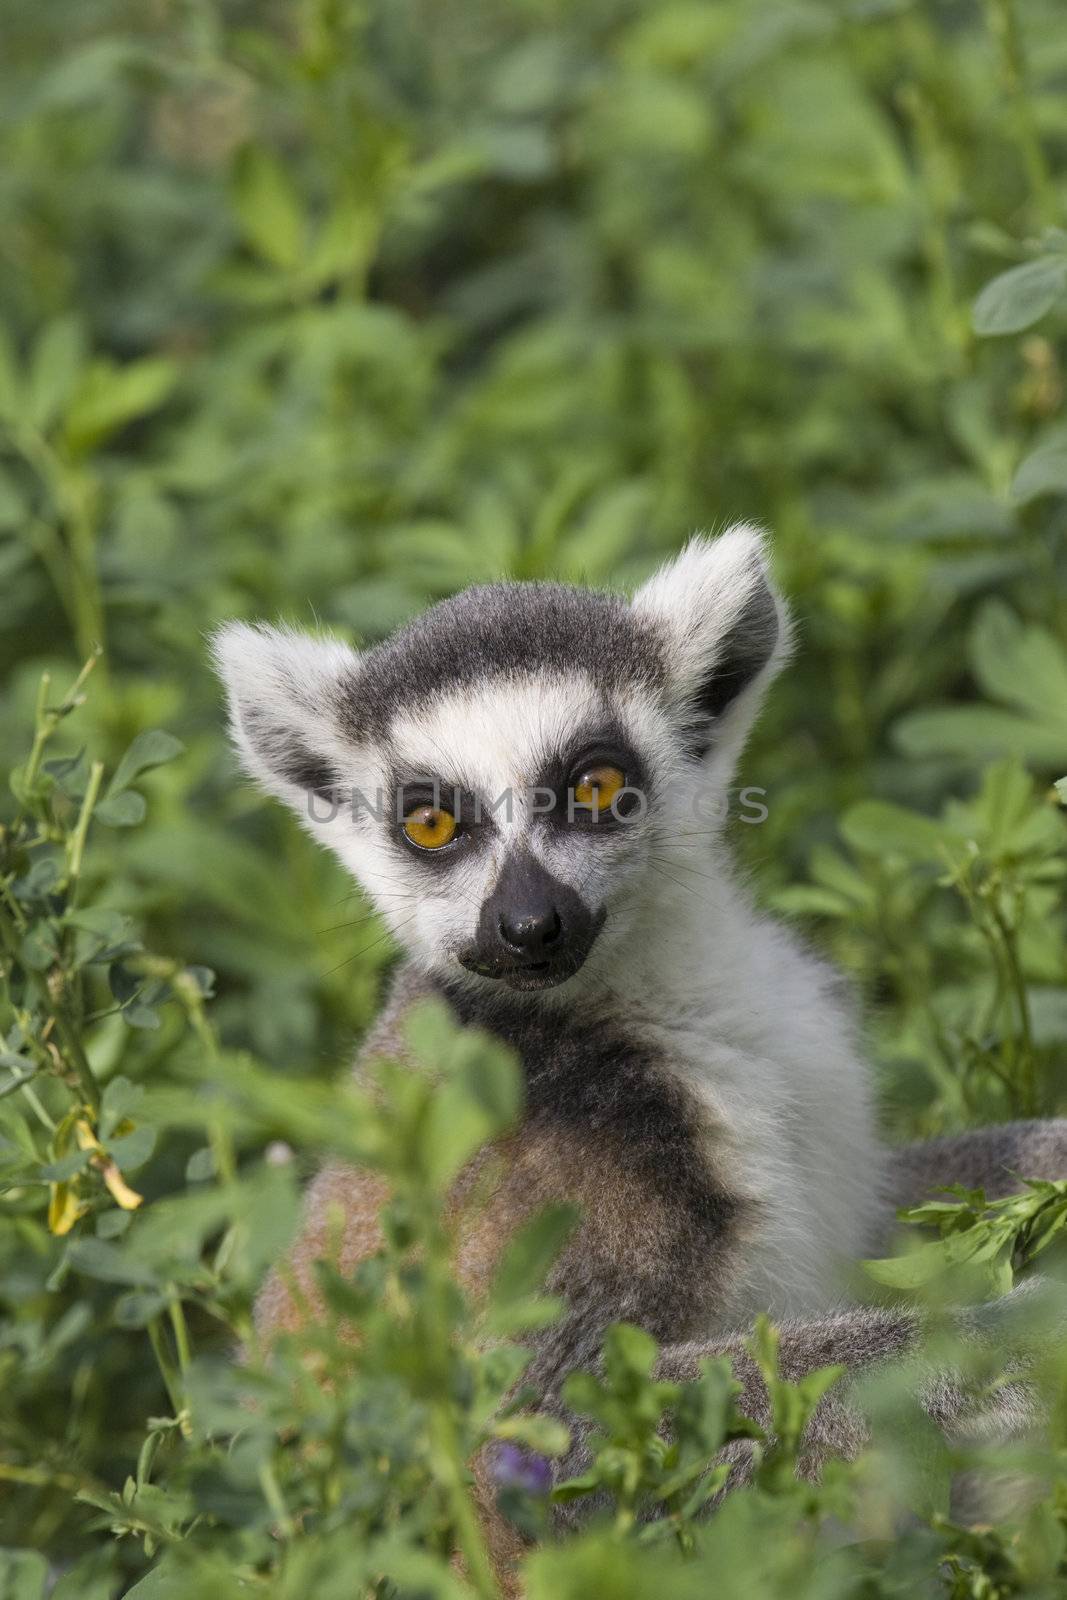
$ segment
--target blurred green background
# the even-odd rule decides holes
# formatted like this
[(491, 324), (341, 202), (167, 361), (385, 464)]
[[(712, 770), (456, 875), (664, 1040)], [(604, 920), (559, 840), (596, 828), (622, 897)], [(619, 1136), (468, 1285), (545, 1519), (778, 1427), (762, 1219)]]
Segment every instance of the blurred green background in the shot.
[[(291, 1073), (333, 1073), (369, 1018), (391, 950), (335, 868), (235, 774), (203, 636), (222, 617), (281, 617), (371, 643), (436, 596), (498, 573), (626, 584), (641, 578), (692, 530), (753, 518), (772, 529), (778, 574), (800, 618), (799, 658), (775, 692), (744, 777), (768, 789), (768, 823), (734, 830), (765, 898), (804, 914), (874, 1004), (876, 1049), (900, 1069), (886, 1089), (932, 1125), (953, 1113), (952, 1051), (930, 1019), (935, 990), (974, 973), (932, 875), (900, 874), (876, 835), (841, 846), (839, 819), (872, 797), (935, 813), (947, 795), (970, 795), (989, 759), (1014, 753), (1044, 782), (1067, 770), (1063, 387), (1067, 26), (1059, 0), (571, 0), (309, 0), (303, 4), (7, 0), (0, 122), (0, 600), (4, 751), (17, 757), (42, 667), (69, 678), (97, 641), (105, 646), (76, 737), (113, 761), (140, 727), (162, 725), (185, 740), (188, 756), (152, 779), (148, 824), (99, 838), (91, 864), (105, 901), (141, 918), (154, 946), (217, 970), (222, 1034)], [(976, 327), (975, 295), (1016, 269)], [(1056, 951), (1044, 951), (1036, 977), (1055, 981)]]

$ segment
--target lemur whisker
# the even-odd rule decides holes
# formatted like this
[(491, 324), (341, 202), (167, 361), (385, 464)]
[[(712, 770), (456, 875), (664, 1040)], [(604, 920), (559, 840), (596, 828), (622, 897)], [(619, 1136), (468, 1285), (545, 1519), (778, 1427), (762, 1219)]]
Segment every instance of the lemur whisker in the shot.
[(399, 931), (416, 919), (414, 913), (394, 928), (387, 927), (380, 936), (370, 943), (324, 972), (319, 975), (320, 980), (330, 976), (355, 961), (368, 954), (389, 938), (395, 938)]
[(655, 864), (665, 865), (717, 887), (722, 888), (722, 879), (703, 872), (686, 861), (660, 854), (650, 853), (648, 859)]
[(702, 892), (699, 888), (674, 877), (661, 865), (650, 859), (661, 877), (674, 884), (680, 889), (699, 898)]
[[(364, 926), (378, 918), (381, 914), (370, 908), (363, 916), (316, 930), (316, 936), (320, 937), (350, 928)], [(401, 896), (400, 898), (410, 901), (412, 896)]]

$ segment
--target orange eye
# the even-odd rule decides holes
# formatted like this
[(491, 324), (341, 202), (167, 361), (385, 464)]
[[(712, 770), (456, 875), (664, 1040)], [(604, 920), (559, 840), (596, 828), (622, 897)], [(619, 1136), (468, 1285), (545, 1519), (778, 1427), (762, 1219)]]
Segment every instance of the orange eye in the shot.
[(626, 783), (625, 774), (616, 767), (609, 765), (593, 767), (581, 775), (573, 790), (576, 805), (586, 807), (599, 814), (607, 810)]
[(411, 812), (404, 820), (403, 826), (406, 837), (413, 843), (423, 849), (436, 850), (449, 843), (455, 835), (457, 827), (456, 819), (450, 812), (425, 804)]

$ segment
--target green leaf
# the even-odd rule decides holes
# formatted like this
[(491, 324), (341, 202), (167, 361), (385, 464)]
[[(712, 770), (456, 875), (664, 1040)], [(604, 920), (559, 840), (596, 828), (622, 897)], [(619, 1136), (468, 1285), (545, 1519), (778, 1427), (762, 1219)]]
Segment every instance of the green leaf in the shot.
[(435, 1187), (444, 1190), (466, 1162), (499, 1131), (499, 1124), (470, 1094), (465, 1085), (451, 1080), (436, 1090), (422, 1125), (419, 1144), (421, 1165)]
[(109, 1153), (123, 1172), (134, 1171), (142, 1165), (152, 1155), (156, 1142), (156, 1129), (143, 1124), (120, 1136), (103, 1140)]
[(865, 1272), (878, 1283), (901, 1290), (917, 1289), (941, 1276), (951, 1267), (973, 1259), (986, 1249), (988, 1243), (985, 1233), (980, 1228), (970, 1228), (965, 1231), (925, 1243), (897, 1257), (862, 1261)]
[(158, 408), (173, 389), (179, 370), (175, 362), (167, 358), (150, 357), (119, 367), (109, 362), (96, 362), (89, 370), (76, 393), (65, 417), (64, 432), (68, 446), (73, 452), (85, 451), (97, 445), (127, 424)]
[(108, 826), (117, 827), (124, 827), (137, 825), (143, 821), (147, 812), (147, 806), (144, 798), (138, 791), (126, 789), (113, 794), (109, 793), (94, 808), (94, 818)]
[(6, 324), (0, 323), (0, 417), (13, 418), (17, 416), (22, 402), (20, 397), (21, 377), (14, 344)]
[(83, 798), (88, 782), (89, 769), (84, 749), (73, 756), (53, 759), (43, 763), (42, 768), (53, 780), (60, 791), (70, 799), (79, 801)]
[(191, 1585), (189, 1575), (173, 1568), (164, 1562), (151, 1569), (147, 1574), (126, 1591), (123, 1600), (191, 1600)]
[(514, 1233), (507, 1244), (493, 1281), (492, 1301), (500, 1306), (531, 1294), (542, 1287), (551, 1267), (576, 1226), (579, 1214), (573, 1206), (560, 1204), (546, 1207)]
[(134, 1002), (124, 1006), (121, 1013), (123, 1020), (133, 1029), (153, 1031), (158, 1030), (161, 1025), (161, 1020), (157, 1011), (151, 1006), (138, 1002)]
[(458, 1037), (455, 1053), (454, 1081), (470, 1099), (483, 1110), (495, 1133), (502, 1132), (515, 1122), (521, 1110), (521, 1077), (514, 1054), (491, 1035), (468, 1030)]
[(583, 1475), (569, 1479), (553, 1488), (551, 1495), (552, 1501), (557, 1504), (567, 1504), (599, 1490), (602, 1486), (599, 1473), (590, 1472)]
[(139, 1110), (144, 1102), (144, 1089), (140, 1083), (135, 1083), (121, 1074), (108, 1082), (101, 1097), (101, 1116), (99, 1120), (99, 1131), (102, 1139), (110, 1139), (118, 1125)]
[(984, 774), (979, 794), (970, 802), (948, 800), (945, 809), (946, 820), (961, 839), (976, 840), (985, 854), (992, 858), (1034, 855), (1043, 858), (1054, 854), (1062, 844), (1062, 830), (1055, 814), (1043, 798), (1038, 795), (1030, 775), (1013, 759), (992, 764)]
[(143, 1328), (165, 1312), (168, 1303), (165, 1295), (154, 1289), (134, 1289), (120, 1296), (115, 1304), (114, 1314), (117, 1325), (126, 1328)]
[(288, 174), (275, 157), (259, 146), (248, 146), (240, 154), (235, 168), (234, 207), (247, 242), (271, 265), (291, 272), (300, 265), (304, 249), (305, 221), (299, 196)]
[(41, 922), (32, 927), (21, 940), (19, 947), (19, 954), (22, 961), (31, 971), (45, 971), (58, 959), (59, 949), (55, 931), (49, 922)]
[(95, 934), (107, 944), (118, 944), (128, 939), (133, 931), (133, 920), (126, 914), (99, 906), (92, 906), (66, 912), (63, 919), (67, 925)]
[(841, 822), (841, 832), (849, 844), (858, 851), (876, 855), (897, 854), (916, 861), (943, 862), (948, 835), (942, 825), (893, 803), (872, 800), (860, 802), (847, 811)]
[(784, 915), (801, 915), (840, 918), (851, 915), (854, 908), (848, 900), (833, 891), (814, 885), (789, 885), (770, 894), (769, 901), (774, 909)]
[(91, 1160), (91, 1151), (76, 1150), (54, 1161), (41, 1166), (38, 1173), (39, 1180), (55, 1183), (65, 1182), (78, 1173), (85, 1170)]
[(455, 1038), (457, 1031), (455, 1020), (447, 1005), (442, 1000), (428, 999), (412, 1007), (404, 1019), (404, 1033), (412, 1054), (428, 1069), (432, 1070), (439, 1060), (443, 1048), (447, 1049)]
[(97, 1213), (95, 1226), (97, 1237), (106, 1240), (117, 1239), (127, 1232), (131, 1223), (133, 1214), (129, 1211), (116, 1208), (110, 1211), (104, 1211)]
[(136, 736), (122, 758), (108, 786), (107, 794), (109, 798), (127, 789), (128, 785), (141, 773), (169, 762), (184, 753), (185, 748), (181, 741), (161, 730), (146, 730)]
[(894, 723), (893, 737), (897, 747), (909, 756), (942, 758), (951, 755), (975, 759), (985, 759), (1013, 755), (1039, 768), (1059, 768), (1067, 758), (1067, 732), (1061, 733), (1021, 714), (984, 706), (940, 707), (911, 713)]
[(1067, 433), (1060, 430), (1025, 457), (1016, 470), (1009, 492), (1014, 503), (1024, 505), (1044, 495), (1067, 493)]
[(47, 432), (65, 405), (81, 373), (86, 351), (85, 335), (80, 319), (74, 316), (65, 316), (48, 323), (39, 337), (30, 357), (24, 403), (27, 420), (39, 431)]
[(97, 1238), (85, 1237), (72, 1240), (68, 1246), (68, 1256), (74, 1268), (85, 1276), (106, 1282), (148, 1287), (156, 1284), (156, 1273), (147, 1263), (133, 1259), (113, 1244)]
[(990, 600), (980, 609), (969, 635), (969, 652), (976, 677), (987, 694), (1013, 705), (1042, 720), (1047, 719), (1050, 728), (1059, 728), (1067, 740), (1067, 651), (1051, 633), (1037, 625), (1024, 625), (1002, 601)]
[(604, 1368), (610, 1382), (616, 1383), (624, 1376), (645, 1378), (650, 1375), (659, 1352), (657, 1341), (643, 1329), (628, 1323), (620, 1322), (614, 1324), (608, 1329), (604, 1342)]
[(565, 1425), (553, 1418), (540, 1414), (521, 1413), (495, 1422), (493, 1426), (493, 1437), (520, 1443), (528, 1448), (549, 1456), (562, 1456), (570, 1444), (570, 1433)]
[(1067, 256), (1047, 255), (1015, 267), (993, 279), (980, 293), (973, 306), (972, 319), (974, 330), (979, 336), (995, 336), (1018, 332), (1033, 325), (1067, 294)]
[(0, 1549), (0, 1597), (4, 1600), (41, 1600), (45, 1594), (49, 1570), (47, 1559), (37, 1551), (14, 1549)]
[(216, 975), (212, 968), (201, 965), (191, 965), (184, 969), (185, 975), (190, 978), (202, 998), (209, 999), (213, 997)]

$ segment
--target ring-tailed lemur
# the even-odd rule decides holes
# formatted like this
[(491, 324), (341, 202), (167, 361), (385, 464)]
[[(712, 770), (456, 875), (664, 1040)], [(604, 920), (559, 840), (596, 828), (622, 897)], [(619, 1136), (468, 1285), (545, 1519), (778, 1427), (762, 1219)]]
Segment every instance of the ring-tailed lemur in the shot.
[[(844, 1308), (839, 1267), (883, 1241), (892, 1209), (952, 1180), (1002, 1193), (1019, 1171), (1037, 1178), (1067, 1175), (1067, 1123), (1019, 1124), (889, 1153), (879, 1147), (853, 1019), (831, 974), (750, 904), (727, 863), (720, 820), (737, 759), (765, 689), (788, 655), (788, 617), (768, 578), (760, 534), (740, 526), (713, 541), (699, 537), (630, 599), (549, 583), (508, 583), (472, 589), (440, 604), (367, 653), (286, 631), (234, 623), (216, 636), (216, 657), (229, 691), (234, 739), (252, 775), (287, 802), (355, 875), (408, 952), (366, 1056), (397, 1048), (399, 1018), (420, 995), (444, 995), (461, 1021), (485, 1026), (516, 1048), (525, 1073), (525, 1116), (505, 1142), (491, 1202), (459, 1239), (459, 1272), (477, 1290), (515, 1227), (550, 1199), (576, 1201), (583, 1217), (549, 1284), (568, 1304), (564, 1319), (543, 1334), (529, 1376), (551, 1403), (564, 1373), (595, 1358), (604, 1325), (621, 1318), (643, 1325), (666, 1347), (661, 1368), (671, 1376), (694, 1375), (707, 1354), (734, 1355), (748, 1408), (760, 1416), (766, 1400), (739, 1333), (763, 1310), (782, 1323), (782, 1369), (791, 1376), (830, 1362), (858, 1370), (902, 1352), (917, 1335), (911, 1312)], [(345, 1216), (342, 1267), (376, 1249), (381, 1182), (371, 1174), (328, 1165), (309, 1188), (304, 1229), (289, 1264), (306, 1304), (317, 1304), (312, 1262), (324, 1253), (332, 1214)], [(854, 1452), (863, 1429), (835, 1389), (818, 1416), (811, 1450)], [(300, 1314), (277, 1274), (260, 1295), (258, 1323), (265, 1332), (292, 1327)], [(946, 1422), (959, 1401), (934, 1384), (927, 1404)], [(333, 792), (362, 795), (368, 804), (333, 810)]]

